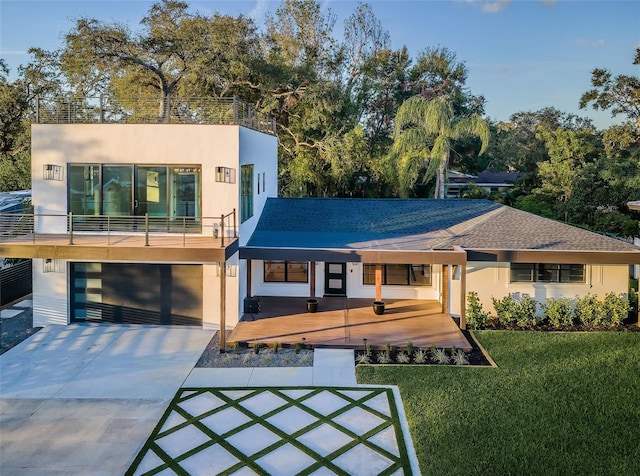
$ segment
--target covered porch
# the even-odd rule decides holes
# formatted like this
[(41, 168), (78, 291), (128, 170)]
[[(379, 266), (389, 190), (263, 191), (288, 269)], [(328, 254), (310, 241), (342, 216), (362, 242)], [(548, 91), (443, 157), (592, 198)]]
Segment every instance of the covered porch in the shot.
[(442, 311), (442, 306), (438, 301), (415, 300), (385, 300), (385, 313), (377, 316), (373, 311), (371, 299), (336, 297), (318, 298), (318, 312), (312, 313), (306, 311), (306, 297), (258, 297), (260, 308), (256, 314), (244, 314), (226, 341), (231, 344), (235, 342), (273, 344), (289, 344), (302, 343), (314, 346), (352, 348), (363, 348), (365, 340), (374, 347), (383, 347), (388, 343), (396, 347), (405, 347), (410, 339), (415, 348), (427, 348), (433, 345), (445, 348), (454, 347), (468, 352), (473, 348), (451, 317)]

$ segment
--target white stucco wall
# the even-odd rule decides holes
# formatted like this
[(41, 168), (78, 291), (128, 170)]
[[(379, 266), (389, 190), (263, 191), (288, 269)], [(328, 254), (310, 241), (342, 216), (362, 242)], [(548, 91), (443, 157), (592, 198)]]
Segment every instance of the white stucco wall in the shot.
[[(254, 181), (259, 173), (265, 172), (267, 193), (257, 194), (257, 182), (254, 191), (254, 219), (245, 224), (247, 240), (254, 227), (267, 195), (277, 196), (277, 139), (273, 136), (236, 126), (226, 125), (105, 124), (67, 124), (63, 125), (35, 124), (32, 128), (32, 200), (37, 214), (67, 214), (67, 164), (110, 164), (201, 165), (202, 193), (201, 204), (203, 217), (216, 217), (229, 213), (235, 208), (239, 211), (240, 164), (254, 163)], [(218, 165), (236, 169), (236, 184), (215, 182), (215, 169)], [(43, 168), (45, 164), (61, 165), (64, 169), (62, 181), (43, 180)], [(47, 232), (64, 233), (66, 225), (65, 219), (57, 219), (55, 223), (47, 223)], [(44, 229), (44, 223), (38, 230)]]
[(63, 261), (60, 262), (59, 272), (43, 272), (44, 259), (34, 259), (32, 276), (33, 278), (33, 292), (32, 296), (33, 304), (33, 326), (36, 327), (57, 324), (66, 325), (69, 321), (69, 313), (68, 300), (69, 286), (67, 285), (68, 267), (67, 262)]
[(566, 297), (571, 299), (589, 294), (603, 296), (608, 292), (626, 293), (628, 289), (628, 265), (586, 265), (584, 283), (510, 283), (510, 263), (469, 262), (467, 266), (467, 281), (466, 286), (467, 292), (476, 291), (485, 310), (495, 314), (491, 298), (494, 297), (500, 299), (507, 295), (517, 293), (530, 296), (539, 302), (543, 302), (548, 298), (555, 298)]
[[(241, 243), (246, 243), (255, 227), (267, 197), (277, 197), (277, 137), (237, 126), (221, 125), (111, 124), (67, 124), (63, 125), (33, 124), (32, 129), (32, 200), (36, 214), (54, 214), (60, 217), (41, 217), (36, 225), (39, 233), (67, 233), (67, 184), (68, 164), (106, 164), (199, 165), (201, 169), (201, 217), (217, 218), (236, 209)], [(34, 263), (34, 311), (40, 324), (68, 323), (68, 287), (65, 273), (42, 273), (42, 259)], [(219, 328), (219, 285), (218, 266), (210, 263), (203, 266), (203, 327), (215, 329)], [(235, 276), (227, 276), (226, 323), (228, 328), (236, 324), (242, 310), (242, 301), (246, 293), (245, 273), (237, 254), (226, 263), (235, 267)], [(240, 164), (254, 164), (254, 216), (240, 226)], [(215, 169), (218, 165), (236, 170), (236, 183), (215, 182)], [(64, 167), (61, 181), (43, 179), (43, 167), (46, 163)], [(213, 231), (206, 225), (202, 234), (209, 235)]]

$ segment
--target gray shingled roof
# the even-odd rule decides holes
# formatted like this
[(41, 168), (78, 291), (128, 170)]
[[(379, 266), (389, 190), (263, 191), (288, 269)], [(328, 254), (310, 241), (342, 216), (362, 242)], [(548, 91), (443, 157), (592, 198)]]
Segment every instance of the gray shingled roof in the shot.
[(456, 245), (468, 250), (537, 250), (570, 251), (609, 251), (622, 252), (639, 251), (636, 247), (621, 241), (485, 200), (452, 199), (448, 200), (420, 199), (338, 199), (316, 198), (269, 198), (255, 230), (246, 247), (267, 248), (349, 249), (362, 250), (408, 250), (451, 249)]

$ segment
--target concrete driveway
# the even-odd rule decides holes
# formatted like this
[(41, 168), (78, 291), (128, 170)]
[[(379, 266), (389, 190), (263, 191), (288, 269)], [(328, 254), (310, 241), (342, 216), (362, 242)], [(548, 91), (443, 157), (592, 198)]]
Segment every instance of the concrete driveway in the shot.
[(158, 421), (168, 404), (187, 377), (213, 335), (213, 331), (191, 328), (149, 326), (81, 325), (47, 327), (0, 357), (0, 462), (2, 475), (103, 475), (124, 474)]

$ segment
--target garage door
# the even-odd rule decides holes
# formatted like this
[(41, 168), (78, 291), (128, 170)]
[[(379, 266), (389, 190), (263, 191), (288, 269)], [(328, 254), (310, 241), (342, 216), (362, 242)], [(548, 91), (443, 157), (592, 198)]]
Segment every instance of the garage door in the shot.
[(202, 325), (202, 265), (137, 264), (109, 263), (71, 263), (71, 307), (72, 321), (92, 321), (137, 324), (176, 325)]

